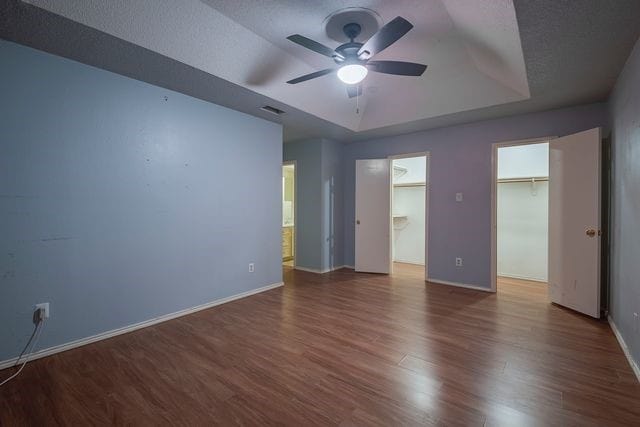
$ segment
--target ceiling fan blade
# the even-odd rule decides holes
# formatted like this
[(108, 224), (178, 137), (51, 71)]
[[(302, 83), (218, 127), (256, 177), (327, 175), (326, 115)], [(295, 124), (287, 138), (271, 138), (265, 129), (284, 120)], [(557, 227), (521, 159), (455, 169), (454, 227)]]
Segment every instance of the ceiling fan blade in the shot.
[(289, 40), (304, 47), (322, 55), (332, 58), (337, 56), (338, 57), (344, 59), (344, 57), (336, 52), (332, 49), (320, 43), (310, 39), (298, 34), (294, 34), (286, 38)]
[(414, 63), (398, 61), (369, 61), (366, 65), (370, 70), (381, 73), (408, 76), (420, 76), (423, 74), (427, 67), (426, 65)]
[(367, 59), (379, 53), (402, 37), (410, 30), (414, 27), (412, 24), (403, 18), (398, 16), (380, 29), (359, 49), (358, 56), (362, 59)]
[(352, 98), (358, 96), (362, 96), (362, 86), (360, 85), (347, 85), (347, 93), (349, 98)]
[(325, 69), (323, 70), (304, 75), (294, 79), (288, 81), (285, 83), (291, 84), (295, 84), (309, 80), (329, 74), (335, 71), (335, 69)]

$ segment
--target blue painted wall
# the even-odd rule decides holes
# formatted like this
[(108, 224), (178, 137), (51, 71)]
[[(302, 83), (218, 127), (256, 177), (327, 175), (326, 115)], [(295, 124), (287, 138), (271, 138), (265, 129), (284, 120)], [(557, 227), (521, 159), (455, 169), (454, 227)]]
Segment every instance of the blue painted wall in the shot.
[(283, 161), (296, 161), (296, 182), (295, 189), (296, 193), (295, 200), (296, 205), (295, 232), (295, 260), (296, 266), (311, 269), (321, 269), (321, 256), (322, 252), (321, 241), (321, 228), (322, 214), (321, 203), (322, 195), (320, 191), (322, 171), (321, 167), (322, 149), (322, 140), (316, 139), (299, 142), (283, 144)]
[[(393, 155), (431, 151), (430, 168), (428, 265), (430, 278), (473, 285), (490, 289), (491, 171), (492, 144), (496, 142), (550, 136), (561, 136), (607, 124), (606, 105), (601, 103), (577, 107), (510, 117), (349, 144), (345, 145), (344, 152), (345, 171), (344, 180), (344, 250), (345, 264), (354, 264), (355, 168), (355, 159), (384, 158)], [(454, 198), (457, 192), (463, 192), (464, 201), (458, 204)], [(463, 257), (464, 267), (455, 267), (455, 257)]]
[[(17, 356), (32, 330), (31, 317), (34, 303), (51, 302), (51, 316), (44, 329), (39, 348), (54, 346), (281, 281), (281, 184), (282, 138), (281, 126), (177, 93), (0, 40), (0, 298), (0, 361)], [(255, 262), (255, 274), (248, 273), (248, 262)]]
[(322, 242), (322, 271), (330, 270), (344, 265), (343, 249), (344, 245), (343, 229), (344, 225), (344, 206), (343, 202), (344, 194), (343, 174), (344, 170), (343, 153), (344, 144), (338, 142), (324, 139), (322, 143), (322, 161), (321, 165), (322, 175)]
[(297, 201), (296, 246), (296, 266), (317, 271), (326, 271), (343, 265), (343, 248), (344, 244), (343, 231), (343, 175), (344, 165), (342, 159), (343, 145), (335, 141), (324, 139), (314, 139), (284, 144), (283, 157), (284, 161), (296, 161), (296, 193)]
[(640, 314), (640, 236), (640, 40), (632, 52), (617, 82), (609, 102), (609, 109), (612, 121), (612, 152), (613, 164), (612, 201), (611, 278), (610, 301), (610, 313), (636, 362), (640, 364), (640, 320), (634, 320), (634, 313)]

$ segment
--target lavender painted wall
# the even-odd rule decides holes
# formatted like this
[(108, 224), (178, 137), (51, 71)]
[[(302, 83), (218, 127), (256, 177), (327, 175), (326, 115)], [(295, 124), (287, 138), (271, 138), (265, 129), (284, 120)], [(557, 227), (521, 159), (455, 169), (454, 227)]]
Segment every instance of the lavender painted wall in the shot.
[[(354, 264), (355, 159), (383, 158), (393, 155), (427, 151), (431, 152), (430, 171), (428, 264), (429, 278), (447, 281), (468, 284), (490, 289), (491, 167), (492, 144), (498, 142), (548, 136), (562, 136), (587, 129), (607, 125), (606, 104), (594, 104), (583, 106), (504, 118), (349, 144), (344, 147), (345, 177), (345, 201), (344, 248), (346, 264)], [(464, 201), (460, 204), (454, 200), (456, 192), (463, 192)], [(455, 257), (463, 257), (464, 267), (455, 267)]]
[[(0, 361), (17, 356), (32, 331), (31, 315), (34, 303), (51, 302), (51, 316), (44, 328), (38, 348), (46, 348), (108, 331), (281, 281), (281, 187), (282, 129), (279, 125), (174, 92), (8, 42), (0, 41), (0, 274)], [(249, 262), (255, 262), (255, 273), (248, 273)]]
[(612, 125), (612, 154), (613, 161), (612, 204), (611, 277), (610, 300), (610, 313), (636, 362), (640, 363), (640, 319), (634, 319), (634, 313), (640, 314), (640, 236), (640, 40), (635, 46), (617, 82), (609, 102), (609, 109)]

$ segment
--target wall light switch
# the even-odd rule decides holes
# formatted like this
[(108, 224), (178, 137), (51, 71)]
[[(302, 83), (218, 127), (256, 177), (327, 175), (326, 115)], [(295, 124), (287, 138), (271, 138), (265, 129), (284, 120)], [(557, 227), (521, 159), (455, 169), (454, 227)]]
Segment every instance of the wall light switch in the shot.
[(255, 263), (249, 263), (249, 272), (253, 273), (255, 271), (254, 264)]
[(463, 193), (459, 192), (457, 192), (455, 198), (456, 196), (456, 202), (462, 202), (463, 200)]

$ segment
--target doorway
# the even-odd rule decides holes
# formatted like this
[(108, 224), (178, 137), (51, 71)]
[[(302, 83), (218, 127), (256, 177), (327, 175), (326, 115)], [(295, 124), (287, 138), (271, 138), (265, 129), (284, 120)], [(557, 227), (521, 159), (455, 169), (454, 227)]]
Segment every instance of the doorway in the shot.
[(296, 251), (295, 245), (296, 203), (296, 167), (295, 162), (285, 162), (282, 167), (282, 261), (284, 266), (295, 268), (295, 257)]
[(426, 242), (427, 194), (428, 158), (426, 154), (418, 155), (413, 154), (395, 157), (391, 159), (391, 192), (391, 231), (392, 235), (391, 244), (392, 274), (397, 275), (421, 277), (426, 277)]
[[(596, 318), (601, 316), (600, 298), (601, 294), (600, 272), (601, 256), (601, 164), (602, 144), (600, 127), (561, 137), (493, 144), (493, 157), (491, 259), (491, 291), (499, 290), (499, 277), (512, 276), (511, 280), (527, 280), (531, 283), (547, 283), (538, 293), (553, 303)], [(517, 283), (504, 286), (514, 294), (525, 288)], [(505, 210), (506, 202), (512, 205)], [(543, 161), (535, 161), (537, 156)]]
[[(428, 271), (428, 229), (429, 181), (429, 151), (388, 157), (381, 159), (360, 159), (355, 161), (355, 271), (359, 272), (404, 275), (426, 280)], [(394, 260), (401, 261), (394, 274)], [(398, 203), (393, 203), (394, 197)]]
[(497, 279), (497, 289), (501, 291), (515, 287), (525, 290), (521, 295), (546, 295), (548, 278), (548, 251), (549, 159), (549, 144), (547, 140), (517, 145), (497, 147), (496, 203)]

